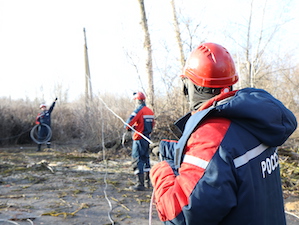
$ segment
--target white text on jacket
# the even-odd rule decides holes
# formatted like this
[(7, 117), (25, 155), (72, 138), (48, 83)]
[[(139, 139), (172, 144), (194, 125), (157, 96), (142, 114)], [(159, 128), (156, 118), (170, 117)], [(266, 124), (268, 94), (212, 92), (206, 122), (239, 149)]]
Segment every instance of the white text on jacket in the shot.
[(274, 152), (271, 156), (267, 158), (263, 161), (261, 162), (261, 166), (263, 178), (265, 178), (268, 173), (269, 175), (277, 168), (279, 164), (277, 152)]

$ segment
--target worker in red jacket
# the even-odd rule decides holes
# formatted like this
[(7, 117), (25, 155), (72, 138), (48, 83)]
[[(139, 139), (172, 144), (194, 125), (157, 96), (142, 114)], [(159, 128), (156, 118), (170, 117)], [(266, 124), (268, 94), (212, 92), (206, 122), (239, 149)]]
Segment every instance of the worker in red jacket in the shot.
[(184, 92), (190, 104), (191, 112), (184, 117), (177, 121), (177, 125), (182, 131), (182, 137), (177, 141), (161, 140), (160, 145), (160, 153), (163, 161), (156, 164), (151, 170), (151, 181), (154, 188), (154, 200), (160, 219), (167, 225), (174, 224), (181, 225), (185, 224), (192, 225), (286, 225), (277, 147), (282, 145), (295, 130), (297, 126), (296, 117), (281, 102), (262, 89), (248, 88), (233, 91), (231, 86), (239, 80), (234, 63), (228, 51), (220, 45), (213, 43), (204, 43), (194, 49), (187, 60), (182, 77)]
[(154, 114), (152, 110), (146, 106), (145, 101), (145, 96), (142, 92), (138, 92), (133, 94), (133, 99), (136, 101), (137, 107), (132, 113), (126, 122), (130, 126), (124, 126), (127, 130), (131, 131), (131, 126), (135, 131), (132, 137), (133, 138), (132, 151), (132, 164), (134, 173), (137, 177), (137, 182), (135, 186), (130, 187), (131, 189), (139, 191), (143, 191), (145, 188), (150, 186), (150, 180), (149, 176), (150, 166), (149, 145), (150, 135), (152, 132), (155, 123), (154, 120)]

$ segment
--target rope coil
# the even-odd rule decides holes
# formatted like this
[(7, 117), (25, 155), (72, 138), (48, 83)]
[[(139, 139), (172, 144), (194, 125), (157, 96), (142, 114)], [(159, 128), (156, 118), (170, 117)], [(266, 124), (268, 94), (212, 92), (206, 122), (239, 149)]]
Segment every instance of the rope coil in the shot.
[[(44, 144), (48, 142), (51, 139), (52, 135), (52, 131), (49, 125), (45, 124), (37, 124), (32, 128), (30, 132), (30, 136), (35, 143), (40, 144)], [(39, 134), (39, 133), (42, 129), (46, 129), (45, 132), (47, 135), (41, 137)]]

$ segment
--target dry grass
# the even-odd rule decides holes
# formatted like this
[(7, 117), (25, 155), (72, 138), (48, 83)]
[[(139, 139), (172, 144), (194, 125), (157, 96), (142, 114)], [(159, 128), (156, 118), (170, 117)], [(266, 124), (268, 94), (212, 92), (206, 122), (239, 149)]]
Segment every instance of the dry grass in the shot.
[[(113, 142), (121, 139), (125, 131), (124, 126), (120, 119), (111, 113), (97, 96), (87, 108), (83, 98), (74, 102), (68, 103), (62, 103), (58, 100), (51, 116), (52, 122), (52, 141), (61, 144), (66, 144), (77, 143), (81, 147), (86, 149), (101, 145), (102, 141), (106, 143)], [(1, 121), (0, 128), (0, 144), (4, 146), (9, 145), (32, 144), (33, 142), (30, 137), (30, 131), (35, 124), (35, 118), (40, 111), (38, 107), (41, 101), (37, 100), (33, 101), (27, 100), (13, 100), (6, 98), (0, 98), (0, 117)], [(156, 99), (155, 113), (156, 115), (156, 126), (152, 138), (158, 140), (165, 137), (174, 138), (172, 125), (174, 121), (182, 115), (181, 108), (176, 96), (166, 96)], [(128, 98), (106, 94), (99, 97), (106, 103), (108, 107), (125, 121), (135, 108), (134, 102)]]

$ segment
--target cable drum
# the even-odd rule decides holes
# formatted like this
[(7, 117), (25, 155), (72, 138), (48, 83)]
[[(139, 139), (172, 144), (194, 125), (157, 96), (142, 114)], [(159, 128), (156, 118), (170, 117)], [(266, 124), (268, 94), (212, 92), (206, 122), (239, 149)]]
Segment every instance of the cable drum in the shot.
[(45, 124), (37, 124), (31, 129), (30, 136), (35, 143), (40, 144), (44, 144), (48, 142), (51, 139), (52, 135), (52, 131), (49, 125)]

